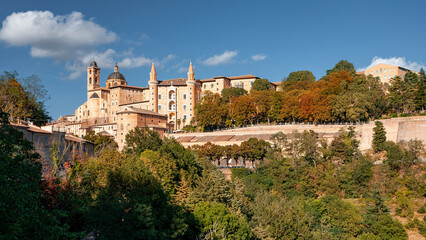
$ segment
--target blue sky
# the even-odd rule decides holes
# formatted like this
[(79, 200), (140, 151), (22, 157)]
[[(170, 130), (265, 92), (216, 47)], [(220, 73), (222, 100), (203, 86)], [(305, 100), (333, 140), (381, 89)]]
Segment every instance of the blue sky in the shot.
[(146, 86), (149, 78), (150, 64), (153, 59), (156, 63), (159, 80), (185, 77), (190, 59), (194, 65), (196, 77), (200, 79), (223, 75), (228, 76), (251, 74), (277, 82), (290, 73), (299, 70), (311, 70), (318, 80), (342, 58), (353, 63), (358, 70), (378, 62), (395, 63), (415, 70), (426, 65), (426, 1), (247, 1), (165, 1), (77, 1), (3, 0), (0, 15), (2, 26), (0, 30), (0, 71), (17, 70), (23, 78), (35, 73), (42, 79), (52, 98), (47, 103), (48, 110), (55, 120), (59, 115), (73, 114), (75, 109), (86, 100), (86, 81), (85, 70), (89, 61), (94, 57), (101, 69), (101, 81), (103, 85), (117, 62), (129, 85)]

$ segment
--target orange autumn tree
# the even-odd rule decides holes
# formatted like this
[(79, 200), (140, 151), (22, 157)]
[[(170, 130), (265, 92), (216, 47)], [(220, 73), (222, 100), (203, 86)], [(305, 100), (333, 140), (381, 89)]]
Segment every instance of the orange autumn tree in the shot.
[(246, 95), (234, 98), (231, 99), (231, 103), (229, 113), (231, 120), (236, 126), (240, 126), (248, 124), (253, 124), (256, 114), (256, 107), (254, 103), (251, 95)]

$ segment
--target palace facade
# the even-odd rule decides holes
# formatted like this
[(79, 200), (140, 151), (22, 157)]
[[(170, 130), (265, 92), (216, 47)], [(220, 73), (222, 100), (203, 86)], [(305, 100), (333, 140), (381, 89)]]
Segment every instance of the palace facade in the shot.
[(389, 80), (394, 77), (398, 76), (402, 79), (404, 79), (405, 74), (409, 72), (413, 72), (418, 74), (418, 72), (404, 68), (399, 66), (381, 63), (380, 63), (361, 72), (357, 72), (357, 74), (365, 74), (366, 76), (371, 75), (374, 77), (378, 77), (382, 83), (389, 83)]
[[(221, 76), (208, 79), (196, 79), (192, 64), (190, 63), (186, 78), (181, 78), (165, 80), (158, 80), (154, 63), (153, 62), (147, 87), (128, 86), (124, 76), (116, 65), (113, 72), (107, 78), (105, 86), (101, 88), (100, 69), (93, 60), (87, 70), (87, 100), (75, 110), (75, 114), (62, 117), (52, 124), (54, 128), (82, 137), (92, 130), (115, 139), (121, 149), (125, 146), (125, 135), (136, 127), (146, 127), (158, 132), (161, 136), (176, 129), (192, 123), (196, 103), (201, 98), (203, 91), (209, 91), (220, 94), (224, 88), (237, 87), (250, 91), (252, 83), (259, 77), (251, 75), (228, 77)], [(275, 88), (275, 84), (270, 85)]]

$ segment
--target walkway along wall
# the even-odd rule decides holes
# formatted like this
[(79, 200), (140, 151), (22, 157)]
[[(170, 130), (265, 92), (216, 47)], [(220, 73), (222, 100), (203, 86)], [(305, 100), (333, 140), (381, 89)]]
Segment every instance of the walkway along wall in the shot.
[[(175, 138), (186, 147), (198, 144), (202, 145), (208, 142), (223, 146), (227, 145), (238, 144), (238, 145), (252, 137), (269, 141), (270, 136), (280, 131), (286, 134), (296, 131), (312, 130), (318, 133), (320, 137), (324, 138), (330, 141), (335, 137), (342, 128), (346, 129), (350, 126), (355, 127), (355, 134), (360, 143), (360, 149), (365, 150), (370, 149), (373, 135), (373, 129), (376, 123), (372, 122), (358, 125), (320, 125), (300, 124), (278, 125), (263, 125), (212, 132), (170, 134), (169, 136)], [(401, 140), (408, 140), (415, 139), (422, 140), (426, 145), (426, 116), (419, 116), (417, 117), (410, 117), (387, 119), (382, 120), (387, 133), (387, 140), (397, 142)]]

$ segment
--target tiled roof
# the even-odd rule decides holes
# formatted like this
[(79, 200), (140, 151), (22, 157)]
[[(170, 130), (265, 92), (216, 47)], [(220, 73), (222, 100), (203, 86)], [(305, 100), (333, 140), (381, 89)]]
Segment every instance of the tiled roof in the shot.
[(149, 89), (148, 87), (139, 87), (133, 86), (123, 85), (119, 85), (117, 86), (110, 87), (112, 88), (110, 89), (115, 88), (129, 88), (138, 89), (142, 90)]
[(203, 83), (206, 82), (213, 82), (217, 80), (215, 79), (202, 79), (199, 81)]
[(150, 128), (165, 129), (167, 128), (158, 125), (152, 124), (151, 124), (146, 125)]
[(109, 91), (107, 92), (111, 91), (109, 89), (104, 87), (99, 87), (101, 88), (91, 89), (93, 90), (88, 90), (88, 92), (97, 91), (101, 90), (102, 91)]
[(44, 130), (36, 126), (31, 126), (19, 123), (11, 123), (9, 124), (15, 127), (25, 128), (28, 131), (32, 132), (48, 134), (52, 134), (52, 132)]
[(82, 142), (94, 144), (94, 143), (85, 139), (81, 138), (71, 135), (66, 134), (65, 137), (66, 140), (77, 142)]
[(144, 114), (148, 115), (159, 116), (167, 118), (167, 116), (162, 114), (160, 114), (156, 112), (144, 109), (137, 108), (133, 107), (127, 107), (128, 110), (121, 111), (116, 114), (127, 113), (137, 113)]
[(52, 132), (47, 131), (36, 127), (30, 126), (27, 130), (29, 131), (38, 133), (51, 134)]
[(119, 106), (122, 106), (135, 104), (147, 102), (149, 102), (149, 100), (145, 100), (141, 101), (135, 102), (123, 104), (119, 104)]
[(188, 80), (184, 78), (180, 78), (176, 79), (164, 80), (160, 82), (159, 86), (171, 86), (173, 83), (173, 86), (185, 86), (187, 85), (186, 81)]
[(98, 134), (105, 136), (112, 137), (114, 136), (109, 133), (105, 131), (103, 131)]
[(259, 78), (251, 74), (249, 75), (238, 76), (228, 77), (230, 80), (245, 79), (255, 78), (257, 79)]

